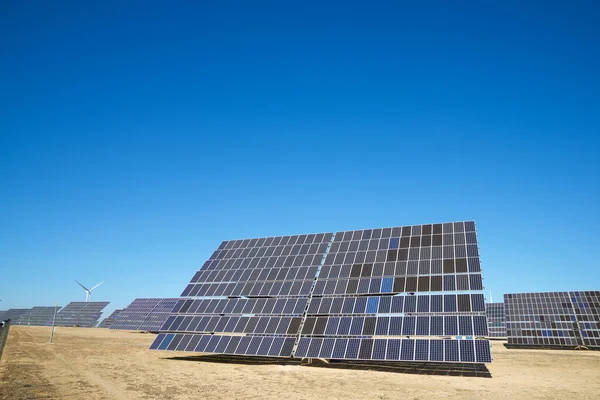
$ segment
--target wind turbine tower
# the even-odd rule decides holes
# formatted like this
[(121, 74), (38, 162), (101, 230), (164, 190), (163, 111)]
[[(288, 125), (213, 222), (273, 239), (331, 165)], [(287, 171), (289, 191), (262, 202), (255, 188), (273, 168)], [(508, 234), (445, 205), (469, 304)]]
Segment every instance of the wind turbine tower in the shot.
[(75, 281), (85, 290), (86, 294), (86, 298), (85, 301), (88, 302), (90, 301), (91, 297), (91, 292), (103, 283), (105, 282), (103, 281), (101, 282), (95, 286), (90, 289), (89, 289), (84, 286), (79, 282), (76, 279)]

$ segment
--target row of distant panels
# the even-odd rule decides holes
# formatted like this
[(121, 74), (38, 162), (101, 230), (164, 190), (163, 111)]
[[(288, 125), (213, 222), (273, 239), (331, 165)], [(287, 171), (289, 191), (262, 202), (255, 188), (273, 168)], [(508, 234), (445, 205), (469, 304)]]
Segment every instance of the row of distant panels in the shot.
[[(446, 275), (392, 278), (374, 278), (329, 280), (317, 281), (312, 295), (372, 294), (457, 291), (483, 291), (483, 284), (481, 274), (475, 274)], [(309, 296), (314, 280), (307, 281), (263, 282), (241, 282), (198, 284), (189, 284), (180, 296), (185, 297), (232, 296)]]
[(538, 346), (577, 346), (600, 347), (600, 338), (593, 338), (585, 337), (587, 338), (565, 337), (556, 336), (548, 337), (522, 337), (508, 337), (508, 344), (513, 345)]
[[(454, 316), (378, 316), (369, 317), (359, 316), (335, 317), (307, 317), (302, 329), (302, 335), (350, 336), (426, 336), (488, 336), (486, 317), (482, 316)], [(267, 317), (189, 316), (185, 317), (181, 316), (170, 316), (160, 330), (162, 332), (219, 333), (272, 334), (281, 335), (297, 335), (301, 324), (302, 317)]]
[(581, 324), (578, 325), (574, 324), (566, 329), (562, 328), (544, 329), (519, 329), (519, 330), (507, 328), (507, 336), (512, 337), (532, 337), (536, 338), (551, 337), (570, 337), (595, 338), (600, 338), (600, 329), (595, 326), (587, 329)]
[[(353, 314), (376, 313), (444, 313), (467, 312), (485, 312), (484, 294), (453, 294), (439, 295), (383, 296), (357, 297), (313, 297), (308, 308), (308, 314)], [(302, 314), (308, 302), (308, 298), (255, 298), (241, 299), (220, 299), (182, 300), (177, 303), (171, 312), (185, 314)]]
[[(336, 265), (324, 265), (319, 272), (318, 279), (392, 277), (465, 273), (474, 273), (481, 272), (481, 266), (478, 258), (460, 258), (448, 260), (430, 260), (393, 262), (351, 263)], [(200, 269), (189, 282), (193, 283), (239, 282), (301, 280), (312, 279), (316, 276), (319, 266), (314, 266), (281, 266), (277, 265), (273, 266), (266, 265), (251, 269), (206, 270)]]
[(110, 328), (118, 330), (158, 331), (169, 315), (171, 311), (179, 299), (177, 298), (136, 298), (127, 308), (123, 309)]
[(571, 329), (579, 324), (579, 329), (600, 329), (600, 321), (593, 321), (581, 320), (573, 315), (556, 315), (551, 319), (549, 318), (543, 321), (533, 319), (522, 322), (509, 321), (505, 322), (505, 326), (510, 330), (516, 333), (526, 329)]
[[(301, 338), (294, 356), (298, 358), (313, 358), (357, 360), (445, 362), (486, 363), (492, 362), (489, 342), (485, 340), (402, 339), (363, 339), (333, 338)], [(149, 349), (239, 355), (283, 357), (291, 357), (295, 339), (280, 337), (201, 335), (180, 334), (159, 334)]]
[[(0, 315), (1, 319), (11, 319), (12, 324), (19, 325), (44, 326), (51, 325), (54, 319), (54, 324), (58, 326), (82, 326), (86, 327), (95, 326), (103, 310), (110, 302), (70, 302), (66, 307), (48, 306), (38, 306), (28, 309), (11, 309)], [(54, 316), (55, 310), (58, 310), (55, 319)]]

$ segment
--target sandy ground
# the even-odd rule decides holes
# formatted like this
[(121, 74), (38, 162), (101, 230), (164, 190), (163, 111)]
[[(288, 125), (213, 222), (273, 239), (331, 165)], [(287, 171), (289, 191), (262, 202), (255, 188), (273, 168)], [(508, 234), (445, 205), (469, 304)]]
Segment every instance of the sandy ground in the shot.
[(529, 350), (508, 350), (499, 342), (493, 342), (494, 363), (488, 365), (492, 378), (420, 375), (376, 371), (317, 368), (294, 365), (249, 365), (175, 360), (173, 352), (159, 352), (147, 350), (155, 335), (101, 329), (57, 328), (54, 344), (48, 344), (49, 328), (12, 326), (0, 367), (0, 399), (281, 399), (311, 399), (315, 398), (342, 399), (513, 399), (517, 398), (562, 399), (600, 399), (600, 352), (584, 351)]

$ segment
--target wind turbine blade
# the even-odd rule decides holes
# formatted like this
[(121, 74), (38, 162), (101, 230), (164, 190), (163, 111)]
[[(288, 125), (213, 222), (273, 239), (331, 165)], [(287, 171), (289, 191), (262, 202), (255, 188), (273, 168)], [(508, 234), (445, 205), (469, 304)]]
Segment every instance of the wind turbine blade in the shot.
[(105, 282), (103, 281), (101, 282), (92, 288), (91, 287), (90, 292), (92, 291), (103, 283)]
[(74, 281), (79, 284), (84, 290), (88, 291), (88, 289), (79, 282), (76, 280)]

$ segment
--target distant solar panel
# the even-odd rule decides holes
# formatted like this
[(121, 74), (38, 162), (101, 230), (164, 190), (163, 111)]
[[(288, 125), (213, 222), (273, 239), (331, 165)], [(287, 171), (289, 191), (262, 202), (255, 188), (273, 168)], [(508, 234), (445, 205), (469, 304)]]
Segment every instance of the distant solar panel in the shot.
[(488, 335), (484, 301), (483, 290), (475, 225), (468, 221), (463, 222), (317, 234), (224, 241), (194, 276), (152, 345), (151, 349), (251, 355), (264, 355), (364, 360), (479, 362), (491, 362), (489, 342), (479, 338)]
[[(71, 302), (57, 313), (54, 324), (57, 326), (69, 326), (92, 327), (96, 326), (104, 308), (110, 303), (108, 302)], [(50, 325), (53, 320), (49, 320), (45, 325)]]
[(508, 294), (504, 295), (508, 344), (512, 345), (533, 346), (559, 346), (574, 347), (579, 346), (600, 347), (600, 291), (580, 291), (578, 292), (553, 292)]
[(157, 331), (169, 316), (178, 299), (170, 298), (137, 298), (127, 308), (123, 309), (116, 321), (112, 324), (111, 329), (126, 330)]
[(110, 328), (114, 323), (120, 314), (122, 310), (120, 309), (116, 309), (98, 325), (98, 327), (103, 328)]
[(55, 313), (55, 309), (60, 310), (61, 308), (59, 305), (58, 307), (52, 306), (38, 306), (30, 309), (24, 313), (18, 318), (13, 321), (13, 324), (17, 325), (36, 326), (42, 326), (47, 325), (48, 321), (50, 321)]
[(18, 319), (25, 313), (30, 311), (31, 309), (29, 308), (25, 308), (27, 309), (9, 309), (5, 311), (2, 315), (2, 320), (6, 320), (10, 319), (11, 321), (12, 322)]
[(506, 328), (504, 307), (504, 303), (486, 303), (486, 312), (488, 324), (489, 337), (506, 337)]

